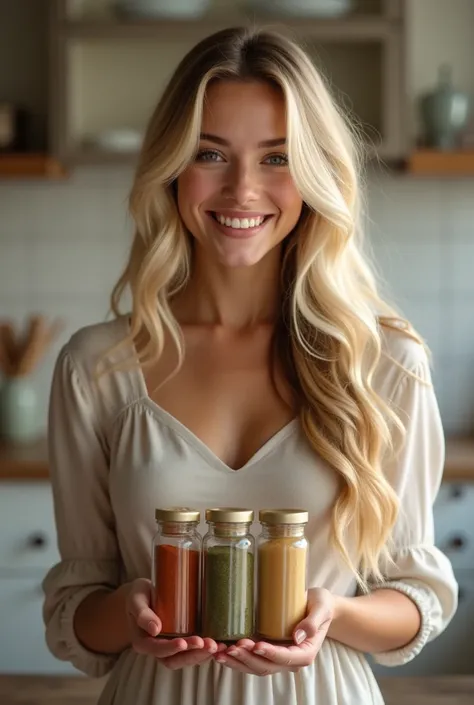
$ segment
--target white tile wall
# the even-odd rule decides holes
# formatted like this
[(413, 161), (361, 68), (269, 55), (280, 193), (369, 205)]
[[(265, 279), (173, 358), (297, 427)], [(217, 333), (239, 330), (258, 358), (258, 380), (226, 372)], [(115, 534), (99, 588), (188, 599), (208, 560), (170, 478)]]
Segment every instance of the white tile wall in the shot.
[[(101, 169), (80, 169), (65, 183), (0, 182), (0, 317), (11, 317), (20, 322), (33, 310), (64, 318), (65, 326), (60, 339), (36, 374), (35, 379), (45, 417), (52, 369), (59, 347), (78, 327), (104, 319), (107, 315), (109, 293), (124, 263), (130, 242), (131, 224), (126, 213), (126, 202), (132, 175), (131, 171), (117, 168)], [(369, 178), (369, 243), (395, 302), (414, 323), (430, 345), (434, 358), (434, 380), (447, 433), (474, 431), (474, 180), (423, 180), (377, 173)]]

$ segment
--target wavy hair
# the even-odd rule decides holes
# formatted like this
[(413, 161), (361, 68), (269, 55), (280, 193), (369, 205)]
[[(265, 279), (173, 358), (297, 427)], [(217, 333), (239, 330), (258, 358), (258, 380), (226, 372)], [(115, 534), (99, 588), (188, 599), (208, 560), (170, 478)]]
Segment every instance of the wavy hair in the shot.
[[(375, 278), (361, 249), (361, 158), (360, 141), (330, 94), (323, 78), (299, 44), (273, 31), (231, 27), (203, 40), (181, 60), (152, 116), (145, 135), (129, 203), (136, 230), (127, 265), (112, 293), (112, 310), (118, 317), (122, 295), (128, 286), (133, 298), (128, 343), (145, 340), (137, 355), (139, 363), (147, 365), (157, 361), (162, 353), (166, 334), (171, 335), (181, 364), (185, 351), (181, 331), (169, 303), (188, 282), (192, 266), (191, 242), (176, 205), (174, 182), (193, 159), (198, 147), (205, 91), (212, 80), (263, 80), (281, 89), (286, 103), (289, 168), (305, 205), (299, 223), (285, 244), (282, 262), (283, 301), (281, 318), (277, 323), (274, 344), (298, 399), (302, 428), (313, 449), (338, 473), (341, 487), (332, 510), (332, 540), (364, 589), (368, 580), (382, 580), (381, 559), (389, 557), (390, 536), (398, 513), (397, 496), (381, 470), (385, 454), (392, 451), (395, 428), (404, 433), (400, 420), (373, 388), (373, 379), (382, 353), (381, 326), (399, 327), (400, 317), (378, 294)], [(357, 538), (355, 548), (347, 549), (348, 530)], [(419, 339), (406, 324), (405, 333)]]

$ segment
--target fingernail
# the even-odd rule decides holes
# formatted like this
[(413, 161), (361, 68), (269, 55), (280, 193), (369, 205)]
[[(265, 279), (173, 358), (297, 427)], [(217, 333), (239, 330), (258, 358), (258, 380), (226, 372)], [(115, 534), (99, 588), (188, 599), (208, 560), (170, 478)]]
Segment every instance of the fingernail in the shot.
[(303, 642), (307, 637), (307, 636), (306, 632), (302, 630), (298, 630), (295, 635), (295, 640), (297, 644), (299, 644)]
[(220, 657), (216, 658), (216, 661), (221, 664), (224, 664), (225, 663), (225, 659), (223, 657)]
[(257, 650), (254, 650), (253, 653), (260, 656), (264, 656), (265, 655), (265, 651), (261, 649)]
[(155, 622), (151, 621), (149, 621), (147, 629), (151, 636), (156, 636), (158, 633), (158, 628)]
[(210, 646), (212, 647), (209, 647), (208, 652), (212, 654), (212, 653), (216, 653), (217, 649), (218, 648), (214, 646)]
[(236, 649), (231, 649), (227, 651), (227, 654), (231, 656), (234, 656), (238, 655), (238, 650)]

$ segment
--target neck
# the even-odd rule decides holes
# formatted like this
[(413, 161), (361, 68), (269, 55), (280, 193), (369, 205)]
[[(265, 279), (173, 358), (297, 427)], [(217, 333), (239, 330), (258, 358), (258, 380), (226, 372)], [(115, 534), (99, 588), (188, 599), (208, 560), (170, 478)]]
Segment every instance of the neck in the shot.
[(269, 252), (266, 257), (255, 265), (248, 267), (228, 268), (209, 260), (201, 248), (196, 246), (194, 254), (193, 271), (186, 289), (178, 295), (173, 303), (174, 313), (181, 324), (206, 324), (238, 329), (274, 322), (277, 316), (280, 300), (281, 251), (278, 247)]

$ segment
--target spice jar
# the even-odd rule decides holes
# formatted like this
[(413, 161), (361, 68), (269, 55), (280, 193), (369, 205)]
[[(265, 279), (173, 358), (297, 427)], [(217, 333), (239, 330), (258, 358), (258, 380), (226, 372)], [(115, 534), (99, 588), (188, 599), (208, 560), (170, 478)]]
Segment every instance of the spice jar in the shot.
[(305, 534), (305, 527), (308, 520), (308, 512), (299, 510), (283, 509), (279, 510), (261, 510), (259, 514), (262, 530), (258, 538), (257, 613), (257, 633), (262, 638), (280, 641), (292, 640), (294, 628), (306, 615), (307, 601), (307, 574), (308, 544)]
[(170, 508), (166, 509), (156, 509), (155, 516), (158, 526), (153, 542), (152, 580), (153, 586), (153, 609), (162, 622), (162, 630), (159, 636), (187, 636), (197, 634), (199, 626), (200, 580), (200, 570), (202, 539), (198, 531), (201, 512), (186, 508)]
[(255, 514), (251, 510), (228, 508), (206, 509), (206, 519), (209, 528), (203, 540), (203, 597), (202, 634), (218, 641), (234, 641), (253, 635), (254, 625), (254, 561), (255, 541), (249, 530)]

